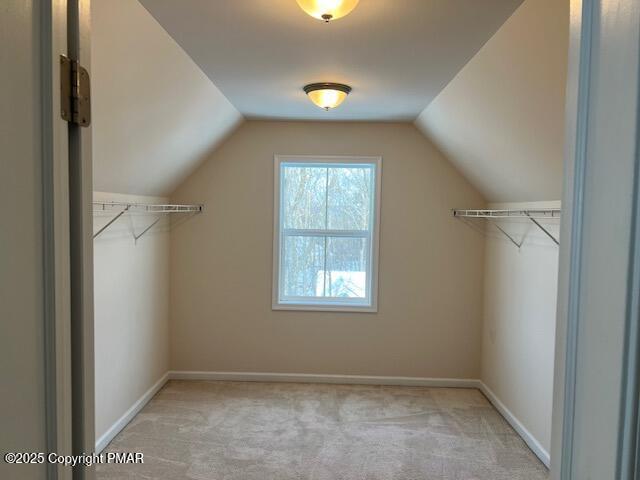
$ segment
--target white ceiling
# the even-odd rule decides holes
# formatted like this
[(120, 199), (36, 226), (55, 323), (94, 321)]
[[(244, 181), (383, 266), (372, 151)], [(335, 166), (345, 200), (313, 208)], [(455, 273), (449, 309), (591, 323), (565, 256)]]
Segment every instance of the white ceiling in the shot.
[[(235, 107), (247, 118), (315, 120), (414, 120), (516, 9), (522, 0), (363, 0), (350, 15), (327, 25), (305, 14), (293, 0), (140, 0), (145, 7), (192, 58)], [(301, 89), (306, 83), (329, 81), (348, 83), (354, 90), (342, 107), (325, 113), (310, 103)]]

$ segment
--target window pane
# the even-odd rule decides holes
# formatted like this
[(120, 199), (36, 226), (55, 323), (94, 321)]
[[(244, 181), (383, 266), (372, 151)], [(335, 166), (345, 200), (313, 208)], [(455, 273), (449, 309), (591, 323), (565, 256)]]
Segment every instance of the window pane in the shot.
[(326, 229), (325, 215), (326, 211), (326, 183), (327, 169), (322, 167), (283, 166), (283, 204), (284, 228), (299, 229)]
[(320, 297), (324, 295), (324, 261), (325, 241), (324, 237), (294, 236), (283, 236), (282, 269), (283, 280), (282, 284), (284, 297)]
[(328, 221), (328, 228), (338, 230), (369, 230), (373, 184), (373, 169), (369, 166), (364, 167), (329, 167)]
[(363, 238), (345, 238), (329, 237), (327, 241), (327, 286), (326, 297), (356, 298), (366, 298), (367, 288), (367, 273), (368, 255), (367, 240)]

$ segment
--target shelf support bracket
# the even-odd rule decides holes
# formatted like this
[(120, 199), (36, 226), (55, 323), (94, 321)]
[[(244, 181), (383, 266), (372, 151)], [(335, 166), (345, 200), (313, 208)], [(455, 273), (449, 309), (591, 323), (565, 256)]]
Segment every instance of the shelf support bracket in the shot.
[(129, 210), (130, 206), (131, 205), (128, 205), (114, 217), (106, 224), (96, 232), (93, 236), (94, 240), (96, 238), (105, 230), (117, 220), (125, 213)]
[(497, 224), (494, 224), (497, 229), (503, 234), (519, 249), (520, 249), (522, 245), (522, 241), (519, 243), (510, 235), (502, 228)]
[(525, 215), (540, 229), (557, 245), (559, 246), (559, 242), (549, 231), (527, 212), (525, 212)]
[(159, 222), (162, 218), (163, 217), (158, 217), (157, 219), (146, 228), (138, 235), (134, 235), (134, 241), (137, 245), (137, 241), (146, 233)]

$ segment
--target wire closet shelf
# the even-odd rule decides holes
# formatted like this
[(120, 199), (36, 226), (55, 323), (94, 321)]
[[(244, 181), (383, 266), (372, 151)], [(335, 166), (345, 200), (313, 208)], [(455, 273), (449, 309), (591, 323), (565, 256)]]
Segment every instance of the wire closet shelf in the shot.
[(112, 218), (93, 235), (94, 240), (96, 238), (126, 213), (127, 214), (139, 214), (143, 215), (156, 214), (162, 215), (156, 219), (138, 235), (134, 234), (135, 242), (139, 239), (161, 220), (165, 214), (173, 214), (177, 213), (188, 214), (198, 214), (202, 212), (204, 207), (202, 204), (149, 204), (130, 202), (117, 202), (111, 201), (107, 202), (93, 201), (93, 214), (112, 214), (118, 212)]
[[(541, 208), (539, 209), (508, 209), (486, 210), (454, 209), (452, 216), (462, 218), (478, 218), (492, 220), (510, 218), (524, 218), (529, 220), (534, 224), (552, 240), (557, 245), (559, 245), (559, 241), (539, 220), (559, 219), (561, 215), (561, 208)], [(519, 248), (522, 246), (522, 241), (518, 242), (499, 225), (495, 223), (495, 227), (515, 245)]]

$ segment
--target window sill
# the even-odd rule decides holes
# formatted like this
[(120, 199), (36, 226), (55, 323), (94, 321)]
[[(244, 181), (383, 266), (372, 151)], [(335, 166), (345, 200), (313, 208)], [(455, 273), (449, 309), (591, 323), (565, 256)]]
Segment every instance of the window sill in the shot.
[(359, 305), (331, 304), (291, 303), (274, 303), (272, 306), (272, 310), (292, 311), (311, 311), (345, 313), (377, 313), (377, 306)]

